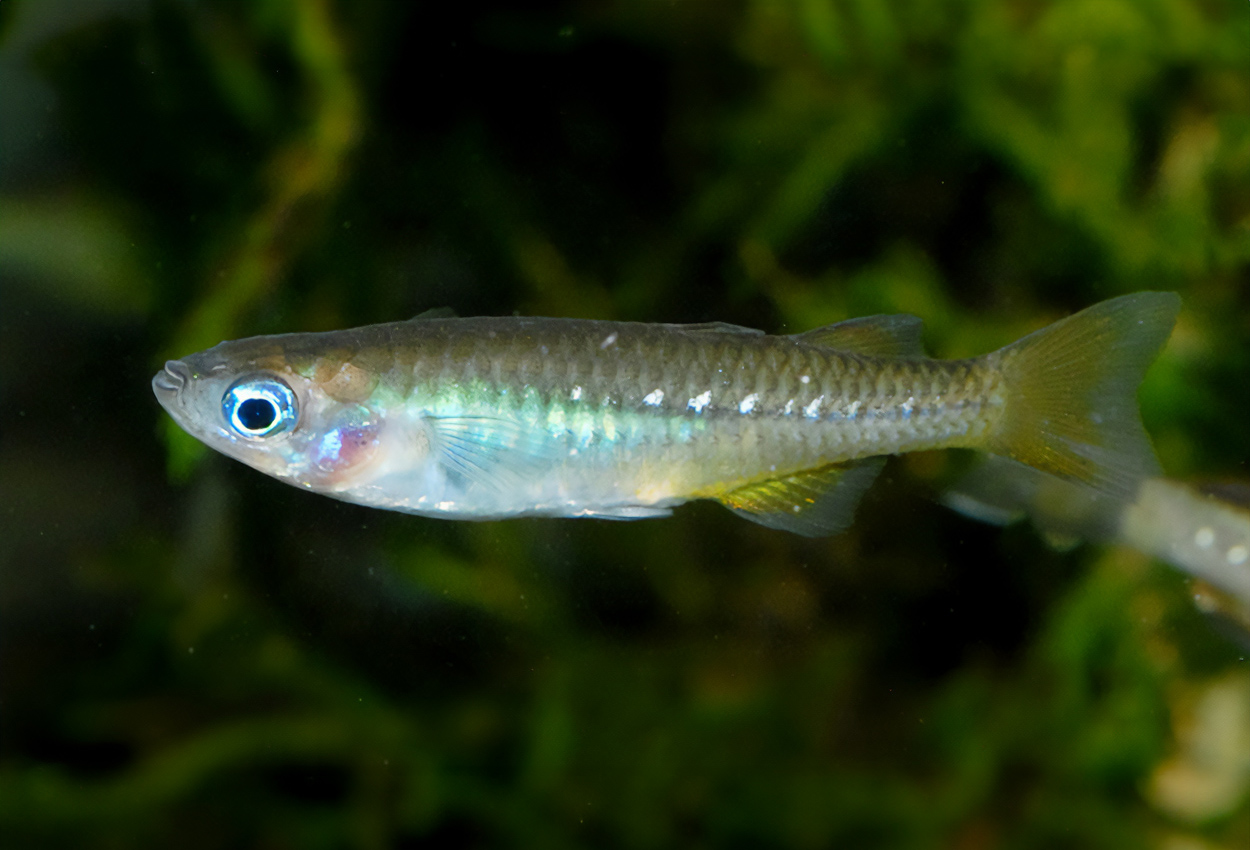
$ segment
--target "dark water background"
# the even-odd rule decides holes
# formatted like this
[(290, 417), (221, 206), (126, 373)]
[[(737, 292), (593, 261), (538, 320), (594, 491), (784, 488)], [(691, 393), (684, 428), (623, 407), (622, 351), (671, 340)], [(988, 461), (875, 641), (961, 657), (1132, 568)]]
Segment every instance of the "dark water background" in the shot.
[(1174, 477), (1250, 477), (1250, 6), (1243, 0), (655, 2), (479, 3), (295, 0), (3, 0), (0, 4), (0, 843), (7, 847), (344, 847), (1243, 848), (1250, 846), (1250, 669), (1245, 648), (1194, 609), (1191, 586), (1170, 568), (1127, 550), (1088, 546), (1056, 553), (1027, 528), (984, 528), (934, 505), (932, 497), (967, 458), (935, 453), (894, 460), (845, 536), (809, 541), (755, 526), (707, 504), (652, 523), (535, 520), (463, 525), (377, 512), (302, 493), (205, 451), (170, 427), (147, 386), (160, 362), (230, 337), (398, 320), (426, 309), (686, 322), (721, 320), (787, 333), (870, 312), (912, 312), (924, 318), (929, 351), (946, 358), (982, 353), (1102, 298), (1146, 288), (1177, 289), (1186, 301), (1178, 328), (1141, 395), (1163, 465)]

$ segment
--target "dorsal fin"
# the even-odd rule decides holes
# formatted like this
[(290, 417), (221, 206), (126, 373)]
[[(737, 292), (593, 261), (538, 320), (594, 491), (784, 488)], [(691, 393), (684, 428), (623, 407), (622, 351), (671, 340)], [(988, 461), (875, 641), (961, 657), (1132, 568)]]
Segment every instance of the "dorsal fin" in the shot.
[(430, 319), (438, 319), (457, 318), (458, 315), (454, 309), (450, 307), (434, 307), (426, 310), (412, 317), (409, 321), (418, 321)]
[(673, 325), (685, 331), (696, 332), (707, 332), (750, 335), (763, 335), (765, 331), (724, 322), (715, 321), (704, 323)]
[(791, 336), (792, 338), (811, 345), (815, 345), (877, 357), (918, 357), (924, 354), (921, 342), (922, 321), (917, 317), (907, 314), (884, 314), (851, 319)]
[(844, 530), (850, 523), (861, 496), (872, 484), (885, 462), (885, 457), (873, 457), (848, 463), (832, 465), (742, 487), (719, 497), (722, 504), (748, 519), (765, 526), (811, 537), (832, 535)]

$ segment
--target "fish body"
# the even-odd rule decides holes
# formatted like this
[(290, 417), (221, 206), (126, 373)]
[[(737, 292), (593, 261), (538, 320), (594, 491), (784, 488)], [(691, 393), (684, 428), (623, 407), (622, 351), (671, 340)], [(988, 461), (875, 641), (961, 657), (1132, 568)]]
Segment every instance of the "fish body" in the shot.
[(347, 501), (430, 516), (482, 520), (521, 515), (588, 516), (624, 519), (659, 516), (688, 499), (713, 498), (759, 523), (814, 536), (843, 528), (886, 454), (947, 447), (978, 447), (1111, 492), (1129, 490), (1156, 468), (1134, 400), (1141, 377), (1170, 332), (1179, 303), (1173, 293), (1139, 293), (1094, 306), (995, 353), (949, 362), (922, 356), (918, 320), (909, 316), (870, 316), (791, 336), (773, 336), (727, 324), (677, 325), (532, 318), (422, 318), (343, 331), (259, 337), (228, 342), (168, 364), (152, 381), (158, 399), (183, 428), (210, 446), (282, 480)]

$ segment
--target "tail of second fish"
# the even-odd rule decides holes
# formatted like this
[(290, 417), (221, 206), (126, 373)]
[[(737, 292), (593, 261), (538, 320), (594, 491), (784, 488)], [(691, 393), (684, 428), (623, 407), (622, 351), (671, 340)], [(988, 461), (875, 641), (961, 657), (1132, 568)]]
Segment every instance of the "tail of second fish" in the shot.
[(1176, 293), (1142, 292), (1104, 301), (1034, 333), (989, 356), (1004, 375), (1006, 394), (1002, 419), (989, 438), (988, 450), (1047, 472), (1088, 484), (1106, 492), (1130, 497), (1143, 477), (1158, 474), (1158, 465), (1140, 417), (1136, 393), (1146, 371), (1169, 336), (1181, 303)]

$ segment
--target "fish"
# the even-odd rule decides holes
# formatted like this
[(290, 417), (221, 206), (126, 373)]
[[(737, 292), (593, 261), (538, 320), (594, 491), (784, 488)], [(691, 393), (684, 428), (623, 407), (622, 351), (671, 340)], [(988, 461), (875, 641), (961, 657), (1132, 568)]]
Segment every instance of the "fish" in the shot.
[(1157, 475), (1143, 479), (1131, 496), (1101, 492), (1077, 482), (1064, 480), (1004, 458), (990, 457), (980, 461), (940, 495), (945, 505), (971, 518), (1002, 526), (1027, 518), (1058, 549), (1084, 541), (1124, 545), (1165, 562), (1210, 588), (1198, 596), (1204, 608), (1241, 623), (1244, 633), (1250, 637), (1250, 482), (1238, 481), (1196, 485)]
[(665, 324), (555, 318), (423, 316), (348, 330), (261, 336), (230, 341), (165, 364), (151, 381), (156, 398), (178, 425), (209, 447), (290, 484), (348, 502), (431, 517), (486, 520), (523, 516), (581, 517), (626, 520), (667, 516), (680, 503), (708, 498), (759, 524), (813, 538), (845, 530), (888, 455), (952, 447), (980, 449), (1110, 493), (1127, 494), (1158, 468), (1135, 398), (1145, 372), (1169, 336), (1181, 303), (1176, 293), (1140, 292), (1098, 303), (985, 356), (954, 360), (931, 359), (921, 349), (921, 319), (906, 314), (861, 317), (798, 334), (780, 336), (726, 323)]

